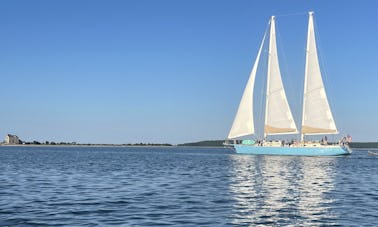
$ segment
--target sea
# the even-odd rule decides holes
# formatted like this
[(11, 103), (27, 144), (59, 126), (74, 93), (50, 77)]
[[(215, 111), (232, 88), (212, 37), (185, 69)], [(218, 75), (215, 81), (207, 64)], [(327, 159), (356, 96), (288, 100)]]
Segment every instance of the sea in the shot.
[(368, 155), (367, 151), (355, 150), (350, 156), (340, 157), (304, 157), (240, 155), (227, 148), (159, 147), (89, 147), (71, 146), (0, 146), (0, 226), (378, 226), (378, 156)]

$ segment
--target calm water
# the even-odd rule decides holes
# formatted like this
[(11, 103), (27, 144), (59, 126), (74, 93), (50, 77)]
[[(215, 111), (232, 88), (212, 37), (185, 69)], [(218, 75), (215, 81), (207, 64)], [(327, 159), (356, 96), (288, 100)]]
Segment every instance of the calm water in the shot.
[(184, 148), (132, 148), (110, 147), (95, 148), (85, 147), (0, 147), (0, 226), (45, 225), (49, 226), (60, 225), (76, 226), (89, 225), (157, 226), (162, 225), (189, 226), (230, 226), (234, 225), (249, 226), (265, 225), (274, 226), (320, 226), (327, 225), (350, 226), (378, 226), (378, 156), (370, 156), (364, 151), (357, 151), (348, 157), (331, 158), (259, 156), (237, 155), (226, 149)]

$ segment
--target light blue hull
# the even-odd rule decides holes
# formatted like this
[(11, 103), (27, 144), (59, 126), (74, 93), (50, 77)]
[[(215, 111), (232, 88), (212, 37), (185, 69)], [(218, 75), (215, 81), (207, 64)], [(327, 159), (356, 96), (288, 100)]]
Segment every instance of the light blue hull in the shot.
[(331, 146), (309, 147), (271, 147), (267, 146), (247, 145), (243, 145), (233, 145), (234, 149), (235, 149), (236, 153), (244, 154), (263, 155), (277, 155), (300, 156), (329, 156), (346, 155), (351, 154), (351, 150), (346, 146)]

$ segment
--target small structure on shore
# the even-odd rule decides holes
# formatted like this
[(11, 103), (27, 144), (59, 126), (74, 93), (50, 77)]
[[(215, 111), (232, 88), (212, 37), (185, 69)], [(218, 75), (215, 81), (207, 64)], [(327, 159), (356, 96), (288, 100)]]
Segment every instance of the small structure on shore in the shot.
[(21, 140), (17, 137), (19, 136), (8, 134), (7, 134), (4, 140), (4, 143), (8, 145), (10, 145), (21, 144)]

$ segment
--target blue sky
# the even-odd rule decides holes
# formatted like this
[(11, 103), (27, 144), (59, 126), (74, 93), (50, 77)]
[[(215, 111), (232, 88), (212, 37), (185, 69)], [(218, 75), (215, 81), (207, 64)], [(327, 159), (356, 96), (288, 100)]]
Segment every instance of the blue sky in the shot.
[[(319, 33), (319, 50), (327, 77), (325, 81), (337, 125), (342, 135), (350, 133), (355, 141), (378, 141), (378, 43), (378, 19), (375, 15), (378, 8), (378, 2), (374, 0), (357, 1), (325, 0), (269, 0), (263, 1), (241, 0), (234, 1), (210, 0), (162, 0), (86, 1), (82, 0), (42, 1), (2, 0), (0, 4), (0, 73), (1, 81), (0, 136), (9, 133), (18, 134), (23, 140), (60, 141), (87, 143), (108, 143), (163, 142), (178, 143), (210, 139), (223, 139), (227, 136), (270, 15), (301, 14), (301, 15), (277, 17), (277, 27), (285, 57), (280, 66), (291, 74), (284, 79), (289, 99), (299, 93), (304, 69), (304, 52), (307, 21), (306, 11), (315, 10), (315, 24)], [(301, 104), (291, 98), (293, 108)]]

